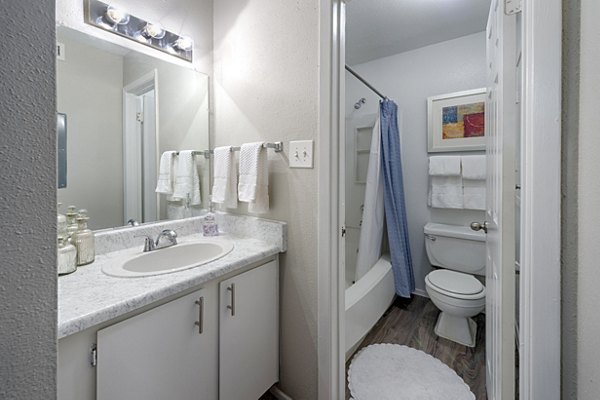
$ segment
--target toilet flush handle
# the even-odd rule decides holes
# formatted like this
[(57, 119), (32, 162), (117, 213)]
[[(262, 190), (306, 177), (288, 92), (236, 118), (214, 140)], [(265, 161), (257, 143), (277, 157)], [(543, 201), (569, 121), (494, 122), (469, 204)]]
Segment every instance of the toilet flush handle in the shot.
[(470, 225), (471, 229), (475, 231), (483, 230), (487, 235), (488, 229), (488, 222), (484, 220), (483, 224), (478, 222), (472, 222)]

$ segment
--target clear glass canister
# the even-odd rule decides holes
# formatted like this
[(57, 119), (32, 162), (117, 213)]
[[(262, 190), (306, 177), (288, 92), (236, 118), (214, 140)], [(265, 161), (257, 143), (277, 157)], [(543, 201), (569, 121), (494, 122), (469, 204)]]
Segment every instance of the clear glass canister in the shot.
[(77, 218), (78, 226), (78, 230), (71, 236), (71, 243), (74, 244), (77, 250), (77, 265), (79, 266), (88, 264), (93, 262), (95, 258), (95, 239), (94, 234), (87, 226), (87, 221), (89, 220), (86, 210), (80, 210)]
[(60, 236), (58, 238), (57, 259), (57, 263), (58, 275), (64, 275), (69, 274), (76, 271), (77, 266), (76, 264), (77, 252), (75, 247), (66, 240), (66, 237)]
[(72, 206), (68, 206), (67, 211), (65, 214), (66, 216), (67, 230), (67, 234), (69, 237), (73, 234), (78, 230), (78, 226), (77, 219), (78, 214), (74, 205), (70, 205)]

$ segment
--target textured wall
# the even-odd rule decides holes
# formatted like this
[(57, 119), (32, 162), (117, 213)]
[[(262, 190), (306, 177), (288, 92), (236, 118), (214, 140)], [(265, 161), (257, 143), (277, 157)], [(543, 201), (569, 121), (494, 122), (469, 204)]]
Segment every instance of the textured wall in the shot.
[[(241, 0), (214, 2), (215, 145), (234, 145), (254, 141), (284, 141), (286, 147), (290, 139), (316, 139), (318, 126), (318, 100), (319, 10), (317, 1), (302, 1)], [(287, 221), (289, 225), (289, 249), (281, 258), (281, 388), (296, 400), (313, 400), (317, 398), (317, 262), (316, 258), (317, 240), (316, 212), (317, 200), (317, 169), (288, 169), (287, 164), (289, 152), (275, 153), (269, 150), (271, 211), (264, 217)], [(244, 213), (247, 207), (243, 206), (237, 211)]]
[[(352, 67), (385, 95), (397, 102), (401, 113), (400, 125), (405, 193), (410, 242), (417, 289), (421, 295), (425, 293), (424, 277), (431, 269), (425, 251), (423, 227), (428, 221), (464, 225), (476, 220), (483, 220), (483, 211), (432, 209), (427, 206), (428, 179), (427, 126), (427, 97), (442, 94), (485, 87), (485, 31), (362, 64)], [(378, 97), (350, 74), (346, 73), (346, 116), (351, 119), (378, 112)], [(363, 96), (368, 101), (359, 111), (353, 108), (354, 103)], [(359, 210), (359, 205), (354, 204), (351, 197), (346, 208), (352, 210)], [(461, 153), (446, 153), (451, 156)]]
[(562, 329), (561, 334), (562, 339), (561, 360), (562, 377), (561, 386), (563, 399), (577, 399), (577, 322), (578, 318), (577, 307), (578, 251), (578, 197), (578, 157), (579, 117), (579, 66), (580, 10), (578, 1), (563, 0), (563, 68), (562, 91), (562, 148), (561, 231), (561, 289), (562, 293), (561, 320)]
[(597, 309), (600, 302), (600, 275), (598, 271), (600, 256), (600, 247), (598, 241), (600, 218), (598, 207), (600, 200), (600, 182), (598, 178), (600, 146), (600, 136), (597, 131), (600, 124), (600, 75), (597, 68), (600, 63), (600, 28), (597, 23), (597, 18), (600, 14), (600, 3), (596, 0), (581, 0), (581, 39), (579, 119), (579, 142), (578, 219), (579, 223), (578, 242), (578, 261), (579, 265), (577, 291), (578, 305), (577, 328), (577, 398), (581, 400), (597, 399), (600, 392), (600, 377), (598, 370), (600, 363), (600, 314)]
[(29, 0), (2, 2), (0, 22), (5, 34), (0, 46), (3, 55), (0, 64), (0, 157), (2, 169), (0, 176), (0, 218), (4, 232), (0, 248), (0, 399), (51, 400), (56, 398), (56, 342), (55, 183), (55, 120), (54, 3)]

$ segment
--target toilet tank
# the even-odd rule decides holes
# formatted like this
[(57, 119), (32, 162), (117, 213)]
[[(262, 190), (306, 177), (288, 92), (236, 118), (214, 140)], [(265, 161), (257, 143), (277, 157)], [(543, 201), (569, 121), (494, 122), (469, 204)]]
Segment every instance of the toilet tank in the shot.
[(466, 273), (478, 275), (485, 275), (485, 256), (486, 252), (485, 243), (486, 237), (483, 231), (474, 231), (466, 226), (462, 226), (433, 223), (427, 223), (424, 228), (426, 248), (427, 253), (430, 263), (434, 266)]

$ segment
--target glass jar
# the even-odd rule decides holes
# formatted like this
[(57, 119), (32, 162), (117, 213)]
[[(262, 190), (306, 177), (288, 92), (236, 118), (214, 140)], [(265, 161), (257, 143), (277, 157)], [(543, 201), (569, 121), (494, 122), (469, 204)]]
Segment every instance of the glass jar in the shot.
[(61, 203), (58, 203), (57, 224), (57, 233), (58, 237), (62, 237), (65, 238), (68, 236), (67, 229), (67, 221), (66, 216), (60, 213), (60, 211)]
[(78, 229), (71, 237), (71, 243), (74, 244), (77, 250), (77, 266), (80, 266), (92, 263), (95, 259), (95, 239), (94, 234), (87, 226), (87, 222), (89, 219), (87, 215), (87, 210), (80, 210), (77, 219)]
[(65, 213), (66, 217), (67, 229), (67, 236), (70, 237), (76, 232), (77, 232), (78, 228), (77, 218), (78, 214), (74, 205), (71, 205), (67, 207), (67, 212)]
[(76, 271), (77, 265), (76, 266), (77, 251), (75, 247), (68, 242), (67, 238), (63, 236), (58, 236), (57, 263), (58, 275), (64, 275), (69, 274)]

